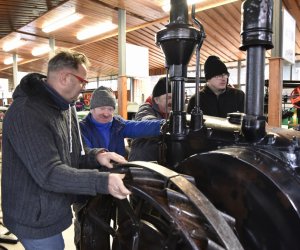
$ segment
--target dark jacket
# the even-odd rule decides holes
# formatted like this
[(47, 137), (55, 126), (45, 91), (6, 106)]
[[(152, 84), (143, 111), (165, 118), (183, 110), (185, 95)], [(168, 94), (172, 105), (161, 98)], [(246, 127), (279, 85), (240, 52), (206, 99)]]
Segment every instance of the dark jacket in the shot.
[(97, 147), (106, 148), (106, 145), (104, 145), (103, 134), (109, 132), (109, 144), (107, 150), (117, 153), (124, 156), (126, 155), (125, 149), (124, 138), (134, 138), (143, 137), (158, 136), (160, 133), (160, 129), (161, 121), (145, 121), (139, 122), (131, 120), (125, 120), (119, 116), (114, 116), (110, 127), (109, 131), (105, 131), (100, 128), (97, 128), (97, 122), (92, 117), (90, 112), (85, 119), (80, 122), (80, 126), (82, 134), (88, 147), (94, 148)]
[[(204, 115), (207, 115), (219, 117), (223, 117), (223, 118), (227, 117), (227, 113), (238, 112), (244, 112), (244, 95), (243, 91), (229, 87), (226, 88), (225, 92), (219, 95), (220, 96), (215, 95), (206, 84), (200, 92), (199, 91), (200, 97), (200, 107)], [(190, 98), (187, 109), (187, 113), (191, 113), (191, 112), (195, 105), (195, 94)]]
[[(61, 96), (47, 85), (44, 80), (45, 76), (38, 74), (29, 74), (22, 79), (20, 84), (14, 92), (13, 97), (14, 101), (6, 113), (3, 126), (3, 135), (2, 194), (2, 200), (3, 220), (6, 227), (19, 238), (30, 238), (37, 239), (52, 236), (61, 232), (70, 226), (72, 222), (72, 215), (71, 206), (76, 194), (84, 194), (95, 195), (99, 193), (108, 193), (108, 173), (101, 173), (95, 169), (77, 169), (82, 166), (86, 168), (100, 167), (96, 161), (95, 154), (99, 152), (99, 149), (90, 150), (84, 157), (80, 155), (81, 150), (75, 114), (74, 110), (69, 110), (70, 106)], [(70, 135), (70, 131), (72, 136), (72, 151), (70, 154)], [(71, 120), (71, 129), (68, 128)], [(69, 113), (73, 112), (70, 119)]]
[[(150, 138), (141, 138), (132, 140), (131, 148), (129, 156), (129, 161), (137, 161), (141, 160), (146, 161), (159, 161), (159, 147), (160, 137), (152, 137)], [(156, 104), (152, 102), (152, 99), (148, 98), (145, 103), (140, 106), (138, 111), (135, 116), (135, 119), (139, 121), (150, 120), (160, 120), (164, 119), (163, 114), (160, 113)]]

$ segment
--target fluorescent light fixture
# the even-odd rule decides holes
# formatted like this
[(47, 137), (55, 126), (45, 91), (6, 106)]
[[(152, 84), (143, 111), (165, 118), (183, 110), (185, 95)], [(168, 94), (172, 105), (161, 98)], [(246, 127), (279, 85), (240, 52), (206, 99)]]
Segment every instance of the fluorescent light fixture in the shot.
[(24, 45), (26, 42), (26, 40), (18, 38), (14, 38), (16, 39), (13, 39), (4, 43), (3, 47), (3, 51), (7, 52), (20, 47)]
[(77, 13), (74, 13), (70, 15), (60, 19), (42, 28), (42, 31), (46, 33), (48, 33), (66, 26), (79, 20), (83, 17), (82, 15)]
[[(7, 65), (9, 65), (13, 63), (13, 57), (8, 57), (10, 58), (6, 58), (4, 61), (4, 64)], [(18, 57), (17, 60), (17, 62), (24, 60), (23, 59)]]
[(113, 22), (105, 22), (98, 25), (88, 28), (77, 33), (77, 39), (80, 40), (84, 40), (101, 34), (112, 30), (118, 27), (116, 26), (118, 25), (111, 23)]
[(33, 56), (37, 56), (42, 55), (47, 53), (51, 50), (49, 46), (50, 45), (45, 45), (47, 46), (42, 46), (33, 48), (31, 53), (32, 53)]
[[(220, 1), (212, 5), (214, 6), (212, 7), (211, 4), (206, 4), (210, 6), (210, 8), (211, 8), (216, 7), (229, 3), (237, 1), (238, 0), (222, 0), (224, 1)], [(187, 0), (187, 4), (188, 6), (194, 4), (199, 3), (205, 1), (203, 0)], [(171, 8), (170, 3), (168, 3), (164, 5), (163, 4), (162, 9), (166, 12), (170, 11)]]

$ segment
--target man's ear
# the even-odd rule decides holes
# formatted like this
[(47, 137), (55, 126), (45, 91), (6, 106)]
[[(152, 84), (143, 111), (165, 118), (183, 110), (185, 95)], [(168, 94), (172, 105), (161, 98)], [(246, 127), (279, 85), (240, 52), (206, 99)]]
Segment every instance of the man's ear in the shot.
[(159, 102), (158, 97), (154, 97), (153, 99), (155, 104), (159, 104), (157, 103)]
[(59, 80), (60, 83), (65, 86), (66, 84), (67, 86), (68, 80), (68, 74), (66, 72), (62, 71), (61, 70), (58, 74)]
[(90, 109), (90, 113), (93, 115), (95, 113), (95, 109)]

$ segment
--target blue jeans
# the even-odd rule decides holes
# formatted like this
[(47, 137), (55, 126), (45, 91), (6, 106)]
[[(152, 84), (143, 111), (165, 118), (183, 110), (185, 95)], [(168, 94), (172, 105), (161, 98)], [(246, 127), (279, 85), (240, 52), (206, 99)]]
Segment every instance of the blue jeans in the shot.
[(24, 247), (27, 250), (64, 250), (65, 245), (64, 244), (64, 240), (62, 236), (62, 233), (46, 238), (40, 239), (19, 239), (21, 243)]

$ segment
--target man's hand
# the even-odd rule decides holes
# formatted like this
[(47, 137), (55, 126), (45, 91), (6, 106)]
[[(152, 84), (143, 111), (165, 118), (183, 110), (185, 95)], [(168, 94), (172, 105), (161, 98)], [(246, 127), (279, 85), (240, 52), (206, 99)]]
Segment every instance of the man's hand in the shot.
[(96, 158), (100, 165), (105, 166), (108, 168), (113, 168), (112, 161), (116, 163), (118, 163), (122, 164), (127, 163), (127, 160), (122, 156), (116, 153), (112, 152), (101, 152), (96, 155)]
[(160, 130), (160, 134), (163, 135), (164, 135), (169, 131), (170, 131), (169, 127), (170, 125), (168, 120), (164, 120), (164, 118), (161, 122)]
[(116, 198), (120, 199), (124, 199), (131, 193), (125, 186), (122, 180), (125, 176), (125, 174), (119, 174), (111, 173), (110, 175), (109, 173), (108, 184), (108, 190), (110, 194)]

